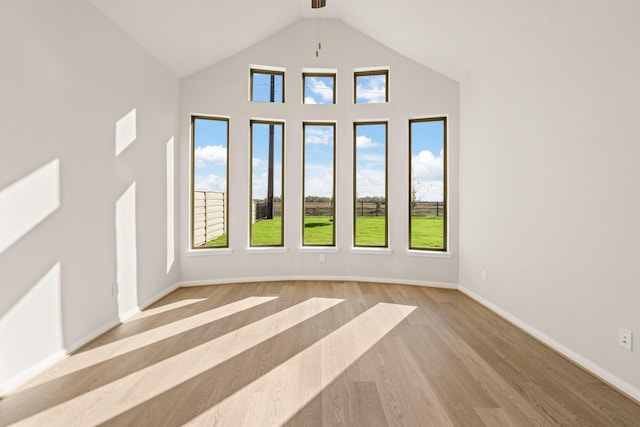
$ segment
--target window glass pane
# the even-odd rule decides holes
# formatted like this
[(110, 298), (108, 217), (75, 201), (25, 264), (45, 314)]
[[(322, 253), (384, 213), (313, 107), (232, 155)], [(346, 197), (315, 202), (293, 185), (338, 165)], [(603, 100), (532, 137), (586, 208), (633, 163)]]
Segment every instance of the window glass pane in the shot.
[(388, 72), (386, 71), (374, 72), (369, 72), (355, 73), (355, 104), (378, 103), (383, 103), (388, 102)]
[(410, 154), (411, 158), (410, 179), (410, 249), (446, 250), (446, 199), (445, 186), (446, 118), (410, 120)]
[(192, 117), (193, 145), (192, 149), (193, 155), (193, 171), (192, 242), (192, 248), (223, 247), (228, 247), (228, 214), (228, 167), (228, 120), (224, 118)]
[(335, 245), (334, 212), (334, 154), (335, 124), (305, 124), (303, 128), (304, 136), (304, 180), (303, 185), (304, 189), (303, 216), (303, 245), (316, 246), (331, 246)]
[(354, 246), (364, 246), (387, 247), (387, 210), (386, 205), (387, 191), (386, 167), (387, 123), (355, 123), (354, 128), (354, 164), (355, 175), (354, 240)]
[(283, 162), (284, 150), (283, 139), (284, 123), (273, 122), (251, 121), (251, 209), (250, 246), (283, 246)]
[(255, 70), (251, 70), (251, 100), (255, 102), (265, 102), (284, 103), (284, 73), (280, 72), (274, 72)]
[(313, 74), (304, 74), (303, 77), (304, 84), (303, 101), (304, 104), (335, 104), (335, 75)]

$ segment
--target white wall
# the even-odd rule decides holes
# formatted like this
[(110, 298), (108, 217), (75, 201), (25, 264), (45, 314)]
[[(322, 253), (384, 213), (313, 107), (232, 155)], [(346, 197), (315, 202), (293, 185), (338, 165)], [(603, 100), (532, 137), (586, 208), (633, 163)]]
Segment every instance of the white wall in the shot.
[[(322, 48), (319, 59), (315, 55), (316, 20), (302, 20), (231, 58), (183, 79), (181, 83), (180, 158), (180, 208), (183, 219), (189, 216), (189, 127), (191, 114), (230, 115), (230, 147), (229, 242), (232, 253), (221, 256), (194, 256), (189, 253), (189, 221), (180, 222), (181, 279), (187, 282), (216, 282), (258, 278), (364, 278), (424, 284), (457, 284), (458, 266), (458, 128), (459, 92), (458, 83), (406, 59), (338, 21), (322, 20)], [(447, 115), (449, 119), (449, 166), (450, 250), (454, 255), (450, 258), (407, 257), (408, 189), (408, 118)], [(389, 119), (389, 245), (393, 252), (389, 255), (371, 255), (352, 252), (353, 121), (365, 119)], [(285, 239), (286, 253), (247, 253), (249, 218), (249, 118), (286, 119), (285, 150)], [(300, 249), (302, 221), (302, 123), (306, 120), (337, 120), (337, 253), (326, 253), (326, 263), (320, 263), (318, 253), (310, 253)], [(286, 104), (252, 103), (248, 101), (249, 64), (286, 67)], [(390, 100), (389, 104), (353, 105), (353, 72), (355, 67), (390, 66)], [(302, 68), (337, 68), (337, 105), (301, 105)]]
[[(636, 21), (640, 13), (640, 3), (633, 0), (610, 2), (573, 0), (560, 2), (556, 8), (461, 82), (461, 161), (460, 284), (580, 361), (640, 399), (640, 346), (631, 353), (616, 345), (618, 327), (626, 327), (636, 332), (636, 342), (640, 342), (640, 276), (638, 268), (640, 241), (639, 161), (640, 157), (640, 27)], [(481, 281), (481, 270), (487, 270), (487, 284)]]
[[(77, 345), (101, 329), (118, 321), (118, 315), (146, 303), (178, 281), (178, 266), (166, 231), (172, 229), (167, 219), (175, 218), (175, 210), (166, 204), (172, 193), (167, 191), (167, 145), (175, 143), (178, 118), (179, 81), (84, 0), (2, 0), (0, 8), (0, 225), (0, 392)], [(120, 287), (126, 299), (112, 297), (111, 285), (119, 277), (125, 278)], [(116, 157), (116, 133), (122, 150)]]

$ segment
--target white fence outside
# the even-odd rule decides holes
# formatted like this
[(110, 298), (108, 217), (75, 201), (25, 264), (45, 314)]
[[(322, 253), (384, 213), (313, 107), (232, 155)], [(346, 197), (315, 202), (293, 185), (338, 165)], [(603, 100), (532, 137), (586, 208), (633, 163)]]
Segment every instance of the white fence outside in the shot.
[(227, 193), (216, 192), (194, 191), (194, 222), (193, 227), (194, 231), (193, 242), (193, 246), (202, 246), (207, 242), (216, 238), (226, 233), (226, 223), (225, 216), (227, 201)]

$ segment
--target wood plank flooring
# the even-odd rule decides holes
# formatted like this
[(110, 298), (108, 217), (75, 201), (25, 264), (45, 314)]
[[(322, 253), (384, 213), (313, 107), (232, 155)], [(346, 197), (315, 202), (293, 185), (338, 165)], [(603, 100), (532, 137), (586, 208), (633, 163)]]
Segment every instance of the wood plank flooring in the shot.
[(640, 406), (459, 292), (450, 290), (370, 283), (334, 282), (282, 282), (221, 285), (178, 289), (142, 313), (110, 331), (0, 400), (0, 425), (49, 426), (201, 426), (557, 426), (640, 426)]

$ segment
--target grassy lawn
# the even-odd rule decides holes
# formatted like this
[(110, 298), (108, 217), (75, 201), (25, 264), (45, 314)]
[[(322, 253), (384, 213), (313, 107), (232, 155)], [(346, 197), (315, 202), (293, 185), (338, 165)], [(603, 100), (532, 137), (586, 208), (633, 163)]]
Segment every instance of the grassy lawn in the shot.
[(334, 244), (333, 239), (333, 222), (330, 216), (305, 216), (304, 237), (304, 245), (325, 245), (330, 246)]
[(205, 246), (208, 247), (227, 247), (227, 235), (225, 234), (214, 239), (207, 242), (206, 242)]
[(355, 246), (385, 246), (385, 216), (357, 216), (355, 226)]
[(282, 216), (274, 216), (274, 219), (267, 219), (256, 221), (251, 227), (251, 246), (280, 246), (283, 244), (282, 239)]
[(444, 217), (413, 217), (411, 224), (412, 237), (410, 246), (413, 248), (444, 249)]
[[(442, 249), (444, 245), (444, 217), (413, 217), (412, 222), (412, 234), (411, 247), (419, 249)], [(384, 246), (385, 240), (384, 217), (358, 216), (356, 220), (356, 246)], [(334, 224), (328, 216), (305, 216), (304, 245), (333, 245), (333, 230)], [(281, 236), (282, 224), (281, 217), (276, 217), (271, 220), (261, 220), (252, 225), (252, 246), (278, 246), (282, 245)], [(228, 238), (224, 235), (214, 240), (207, 242), (206, 247), (226, 247)]]

